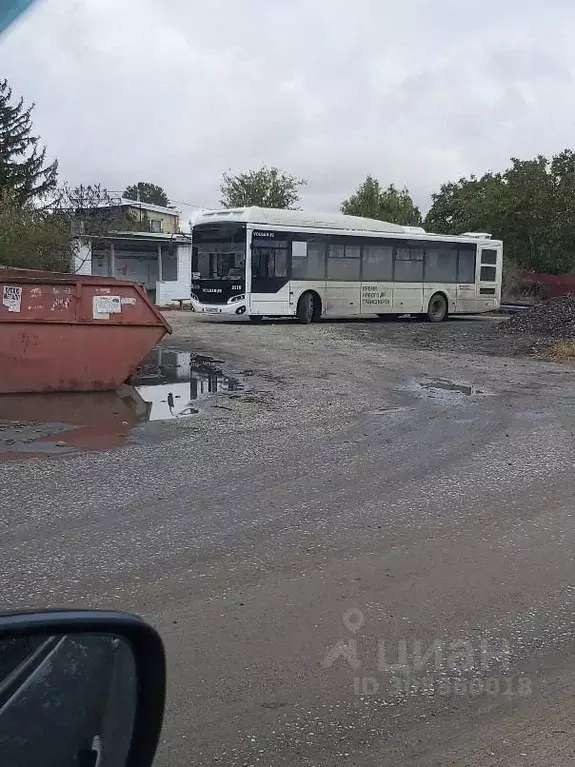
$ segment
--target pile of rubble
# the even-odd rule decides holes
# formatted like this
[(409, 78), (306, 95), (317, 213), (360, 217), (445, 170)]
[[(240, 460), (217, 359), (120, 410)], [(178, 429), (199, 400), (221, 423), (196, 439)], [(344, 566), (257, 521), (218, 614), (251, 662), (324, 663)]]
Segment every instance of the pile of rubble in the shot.
[(531, 308), (514, 315), (506, 322), (501, 323), (498, 327), (504, 333), (522, 334), (534, 336), (543, 336), (554, 339), (575, 339), (575, 295), (571, 294), (547, 300)]

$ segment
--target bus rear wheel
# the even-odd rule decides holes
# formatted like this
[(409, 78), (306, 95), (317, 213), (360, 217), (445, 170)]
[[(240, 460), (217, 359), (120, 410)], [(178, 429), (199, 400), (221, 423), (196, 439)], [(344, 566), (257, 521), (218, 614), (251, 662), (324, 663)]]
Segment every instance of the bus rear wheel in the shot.
[(310, 323), (318, 320), (321, 313), (321, 306), (319, 298), (317, 295), (311, 292), (306, 292), (299, 298), (296, 314), (298, 321), (302, 324), (310, 324)]
[(431, 298), (428, 306), (428, 310), (426, 316), (429, 322), (441, 322), (446, 319), (448, 312), (448, 305), (447, 300), (444, 295), (440, 293), (436, 293)]

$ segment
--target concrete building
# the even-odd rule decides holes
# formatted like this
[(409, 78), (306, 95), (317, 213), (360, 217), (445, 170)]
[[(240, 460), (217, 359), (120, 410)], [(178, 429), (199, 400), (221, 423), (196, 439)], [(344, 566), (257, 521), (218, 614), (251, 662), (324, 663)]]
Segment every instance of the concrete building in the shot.
[(153, 302), (160, 306), (190, 301), (191, 287), (191, 238), (179, 232), (179, 212), (174, 209), (127, 200), (113, 206), (134, 220), (137, 226), (148, 231), (117, 231), (97, 237), (81, 234), (74, 238), (74, 272), (81, 274), (108, 276), (136, 281), (142, 284)]
[(178, 210), (143, 202), (120, 198), (118, 202), (114, 202), (111, 207), (116, 211), (121, 214), (132, 219), (140, 229), (154, 233), (177, 234), (180, 230), (180, 214)]

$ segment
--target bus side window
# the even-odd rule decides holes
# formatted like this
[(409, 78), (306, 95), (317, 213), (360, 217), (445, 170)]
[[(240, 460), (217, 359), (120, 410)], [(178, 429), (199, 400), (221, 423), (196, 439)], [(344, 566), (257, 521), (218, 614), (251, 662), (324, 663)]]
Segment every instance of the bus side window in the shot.
[(460, 283), (475, 283), (475, 254), (474, 250), (458, 250), (458, 272), (457, 281)]
[(291, 272), (291, 278), (295, 280), (325, 280), (325, 241), (321, 236), (311, 235), (304, 241), (293, 240), (292, 245)]
[(292, 279), (306, 279), (308, 271), (308, 244), (304, 241), (292, 241)]
[(274, 272), (272, 276), (270, 273), (270, 276), (281, 277), (287, 277), (287, 254), (288, 252), (286, 248), (275, 249), (275, 257)]
[(395, 253), (394, 276), (395, 281), (414, 282), (423, 282), (423, 248), (415, 247), (397, 247)]
[(491, 265), (495, 266), (497, 263), (497, 251), (494, 249), (482, 249), (481, 256), (481, 261), (482, 265)]
[(252, 252), (252, 276), (257, 277), (261, 276), (260, 267), (261, 269), (261, 258), (260, 249), (254, 248)]
[(384, 245), (372, 245), (370, 244), (363, 247), (363, 281), (388, 281), (392, 280), (393, 274), (393, 247)]
[(452, 283), (457, 282), (457, 250), (447, 247), (427, 248), (425, 252), (425, 282), (445, 282)]
[(253, 246), (252, 251), (252, 276), (264, 278), (285, 278), (288, 274), (288, 249), (287, 242), (282, 241), (268, 244), (264, 246)]
[(344, 281), (360, 281), (361, 253), (361, 248), (358, 244), (351, 242), (337, 241), (328, 244), (328, 256), (327, 277), (328, 279)]
[(482, 249), (481, 254), (481, 260), (480, 281), (487, 281), (491, 282), (496, 280), (497, 272), (496, 266), (497, 262), (497, 251), (494, 249)]

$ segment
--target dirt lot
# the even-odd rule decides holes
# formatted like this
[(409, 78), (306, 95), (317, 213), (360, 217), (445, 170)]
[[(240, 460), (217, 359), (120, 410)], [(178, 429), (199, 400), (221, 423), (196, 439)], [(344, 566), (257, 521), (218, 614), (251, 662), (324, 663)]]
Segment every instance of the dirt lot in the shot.
[(168, 315), (175, 331), (166, 346), (211, 356), (245, 387), (206, 396), (196, 416), (135, 426), (122, 448), (0, 464), (0, 533), (4, 547), (0, 565), (5, 607), (68, 604), (132, 609), (156, 624), (165, 641), (169, 666), (168, 708), (157, 767), (273, 765), (283, 767), (385, 766), (566, 767), (574, 762), (575, 639), (573, 553), (575, 395), (572, 366), (513, 356), (526, 341), (495, 332), (495, 319), (456, 320), (437, 326), (408, 322), (325, 322), (309, 326), (204, 320), (184, 311)]
[[(436, 324), (409, 317), (392, 320), (378, 319), (336, 319), (322, 322), (315, 327), (322, 337), (331, 337), (373, 344), (389, 344), (398, 349), (435, 350), (450, 353), (519, 357), (523, 356), (547, 358), (553, 340), (533, 334), (507, 334), (501, 331), (511, 315), (499, 314), (451, 317), (447, 322)], [(188, 338), (190, 323), (207, 321), (184, 312), (166, 312), (167, 317), (176, 331), (171, 340), (178, 342), (182, 338)], [(266, 334), (270, 336), (294, 332), (299, 326), (289, 320), (265, 321)], [(230, 320), (212, 319), (208, 321), (213, 326), (221, 324), (230, 328), (237, 328), (249, 325), (249, 320), (234, 319)]]
[(423, 322), (417, 319), (406, 319), (393, 322), (359, 322), (348, 325), (348, 330), (355, 336), (371, 342), (388, 343), (404, 348), (428, 349), (449, 352), (501, 356), (544, 356), (551, 342), (547, 339), (532, 335), (523, 334), (510, 336), (500, 331), (503, 325), (511, 318), (507, 315), (481, 315), (479, 316), (455, 317), (442, 324)]

